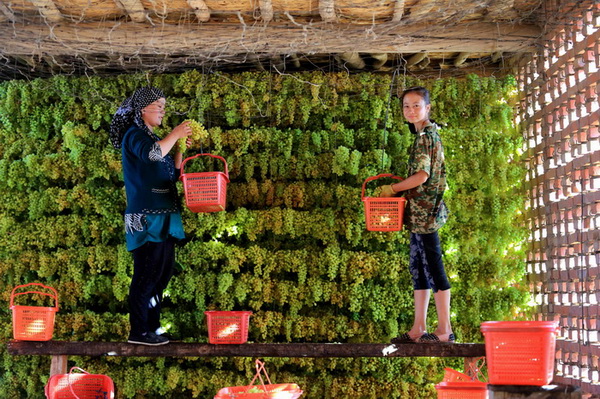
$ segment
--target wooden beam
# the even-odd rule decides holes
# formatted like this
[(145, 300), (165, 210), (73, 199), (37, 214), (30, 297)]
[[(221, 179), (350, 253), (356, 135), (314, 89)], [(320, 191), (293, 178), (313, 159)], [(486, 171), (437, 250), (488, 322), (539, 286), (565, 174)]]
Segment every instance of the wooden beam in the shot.
[(200, 22), (209, 22), (211, 14), (210, 10), (206, 4), (203, 0), (187, 0), (188, 5), (194, 10), (196, 16)]
[(428, 67), (431, 61), (432, 60), (428, 57), (425, 57), (424, 59), (414, 66), (416, 67), (421, 70), (422, 70)]
[(371, 53), (370, 55), (375, 61), (372, 66), (376, 70), (380, 69), (387, 61), (388, 59), (388, 54), (386, 53)]
[(65, 374), (67, 371), (68, 360), (68, 356), (66, 355), (53, 355), (51, 361), (50, 372), (50, 376), (56, 375), (59, 374)]
[(140, 0), (116, 0), (122, 7), (126, 12), (133, 22), (141, 23), (146, 21), (146, 12)]
[(16, 59), (21, 61), (29, 66), (31, 70), (35, 70), (37, 68), (38, 64), (35, 59), (35, 56), (31, 55), (21, 55), (23, 56), (19, 56), (15, 57)]
[(35, 342), (31, 341), (9, 341), (8, 346), (8, 353), (12, 355), (93, 356), (158, 357), (308, 357), (312, 358), (343, 357), (480, 357), (485, 356), (485, 344), (461, 343), (413, 344), (357, 343), (256, 343), (236, 345), (222, 345), (174, 342), (161, 346), (149, 346), (137, 345), (119, 342), (98, 342), (80, 341), (76, 342), (54, 341)]
[(406, 67), (409, 68), (416, 65), (426, 58), (427, 54), (426, 52), (421, 52), (423, 53), (418, 53), (413, 55), (407, 60)]
[(0, 0), (0, 9), (1, 15), (0, 13), (0, 18), (2, 18), (0, 21), (5, 21), (7, 20), (11, 22), (15, 22), (15, 16), (13, 12), (6, 6), (2, 0)]
[(42, 16), (48, 21), (55, 23), (61, 22), (63, 18), (60, 12), (52, 0), (30, 0), (33, 4), (39, 11)]
[(404, 14), (405, 0), (396, 0), (394, 8), (394, 11), (392, 19), (393, 22), (400, 22)]
[(337, 19), (336, 15), (335, 8), (334, 0), (319, 0), (319, 11), (321, 18), (324, 22), (335, 22)]
[(362, 69), (365, 67), (365, 63), (358, 52), (346, 52), (338, 55), (341, 63), (345, 66), (347, 66), (353, 69)]
[(58, 62), (55, 57), (51, 56), (42, 56), (42, 58), (48, 65), (52, 74), (57, 74), (61, 72), (62, 71), (62, 67), (61, 66)]
[(300, 60), (297, 55), (298, 54), (291, 54), (290, 57), (289, 57), (292, 64), (295, 68), (300, 68), (301, 64)]
[(185, 54), (191, 56), (242, 54), (250, 52), (269, 54), (363, 52), (374, 53), (459, 52), (464, 51), (490, 53), (497, 51), (520, 53), (535, 51), (541, 28), (531, 25), (487, 23), (477, 23), (453, 26), (412, 24), (403, 25), (389, 22), (367, 27), (359, 25), (329, 23), (325, 24), (303, 25), (286, 22), (272, 22), (267, 26), (242, 26), (236, 23), (211, 23), (188, 25), (157, 25), (129, 23), (96, 22), (97, 23), (58, 24), (51, 29), (45, 25), (21, 25), (17, 28), (9, 24), (0, 24), (0, 35), (3, 39), (2, 54), (43, 54), (50, 55), (113, 54), (127, 55), (136, 54)]
[(454, 66), (457, 67), (458, 67), (464, 63), (467, 59), (471, 53), (469, 52), (462, 52), (458, 54), (454, 60)]

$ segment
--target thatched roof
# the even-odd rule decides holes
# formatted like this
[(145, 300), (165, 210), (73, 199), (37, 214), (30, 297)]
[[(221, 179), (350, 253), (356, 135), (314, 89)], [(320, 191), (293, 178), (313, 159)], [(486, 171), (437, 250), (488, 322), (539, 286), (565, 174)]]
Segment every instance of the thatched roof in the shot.
[(321, 68), (329, 70), (335, 69), (389, 71), (399, 68), (426, 74), (455, 74), (473, 70), (483, 74), (504, 69), (517, 57), (535, 49), (541, 35), (542, 22), (547, 23), (543, 1), (533, 0), (236, 0), (0, 0), (0, 59), (3, 64), (0, 79), (42, 76), (59, 73), (73, 74), (88, 73), (104, 74), (141, 71), (172, 72), (193, 68), (228, 70), (262, 69), (284, 71)]

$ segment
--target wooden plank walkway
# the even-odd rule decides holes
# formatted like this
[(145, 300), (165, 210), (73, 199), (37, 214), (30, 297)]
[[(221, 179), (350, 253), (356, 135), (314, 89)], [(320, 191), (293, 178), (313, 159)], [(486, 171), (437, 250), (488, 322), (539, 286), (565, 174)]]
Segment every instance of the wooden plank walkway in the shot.
[(485, 345), (470, 343), (395, 344), (375, 343), (255, 343), (218, 345), (201, 343), (172, 342), (166, 345), (156, 346), (146, 346), (121, 342), (65, 341), (20, 341), (12, 340), (7, 343), (8, 353), (12, 355), (26, 355), (51, 356), (50, 376), (67, 373), (68, 356), (90, 356), (95, 357), (106, 356), (141, 357), (296, 357), (322, 358), (355, 357), (463, 357), (465, 362), (465, 370), (470, 370), (472, 365), (476, 365), (477, 359), (485, 356)]
[(485, 356), (485, 345), (470, 343), (400, 344), (370, 343), (249, 343), (237, 345), (226, 344), (216, 345), (212, 344), (173, 342), (160, 346), (150, 346), (138, 345), (120, 342), (102, 342), (80, 341), (75, 342), (61, 341), (47, 341), (41, 342), (12, 340), (8, 344), (8, 353), (12, 355), (53, 355), (111, 356), (156, 357), (311, 357), (315, 358), (332, 357), (480, 357)]

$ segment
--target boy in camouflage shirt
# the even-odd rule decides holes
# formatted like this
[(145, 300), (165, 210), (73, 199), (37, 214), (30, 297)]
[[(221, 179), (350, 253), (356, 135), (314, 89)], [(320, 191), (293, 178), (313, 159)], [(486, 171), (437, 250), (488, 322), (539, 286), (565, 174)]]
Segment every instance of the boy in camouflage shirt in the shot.
[[(444, 225), (448, 217), (448, 212), (442, 197), (446, 187), (446, 176), (443, 149), (437, 126), (429, 120), (430, 103), (428, 91), (422, 87), (413, 87), (404, 91), (401, 97), (404, 115), (416, 137), (410, 151), (408, 177), (404, 181), (381, 187), (381, 197), (389, 197), (403, 191), (408, 201), (404, 217), (406, 227), (410, 232), (410, 270), (413, 282), (415, 306), (414, 322), (411, 330), (393, 339), (392, 343), (420, 342), (418, 343), (455, 342), (450, 321), (450, 285), (446, 275), (443, 263), (440, 242), (437, 230)], [(433, 333), (427, 333), (426, 317), (430, 296), (430, 290), (433, 290), (439, 324)]]

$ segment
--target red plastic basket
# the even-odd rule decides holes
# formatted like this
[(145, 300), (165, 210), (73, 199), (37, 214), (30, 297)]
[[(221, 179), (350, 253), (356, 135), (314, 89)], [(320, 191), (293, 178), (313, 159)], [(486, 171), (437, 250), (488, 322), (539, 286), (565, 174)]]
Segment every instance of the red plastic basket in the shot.
[[(264, 367), (264, 363), (256, 359), (256, 366), (257, 372), (248, 386), (240, 386), (224, 388), (217, 393), (214, 399), (296, 399), (300, 397), (303, 392), (297, 384), (290, 383), (284, 384), (272, 384), (268, 375)], [(261, 385), (253, 385), (257, 378), (260, 378)], [(268, 383), (264, 383), (261, 373), (263, 373)]]
[(442, 382), (436, 385), (437, 395), (437, 399), (486, 399), (488, 396), (487, 383), (483, 382), (475, 381), (463, 382), (465, 381), (450, 381), (446, 382)]
[(249, 317), (253, 313), (250, 311), (206, 311), (205, 314), (207, 318), (209, 341), (212, 344), (242, 344), (247, 342), (248, 334)]
[(552, 381), (554, 370), (555, 346), (558, 329), (558, 323), (553, 321), (491, 321), (480, 324), (485, 340), (489, 384), (508, 385), (547, 385)]
[[(226, 199), (227, 183), (229, 182), (228, 167), (225, 158), (207, 153), (202, 153), (191, 157), (186, 158), (181, 165), (181, 173), (180, 180), (183, 182), (186, 204), (191, 211), (196, 213), (201, 212), (213, 212), (224, 211), (226, 206)], [(207, 156), (221, 160), (224, 164), (224, 172), (214, 172), (184, 173), (185, 164), (190, 160), (202, 156)]]
[(362, 189), (361, 198), (364, 204), (367, 231), (398, 231), (402, 230), (403, 224), (403, 217), (406, 201), (405, 197), (392, 197), (388, 198), (370, 197), (365, 197), (365, 191), (367, 182), (386, 177), (402, 180), (402, 178), (389, 174), (379, 174), (379, 175), (367, 178), (362, 185)]
[(473, 381), (473, 379), (467, 375), (450, 368), (444, 368), (445, 372), (443, 380), (443, 382), (469, 382)]
[[(11, 294), (10, 301), (10, 309), (12, 310), (13, 326), (13, 333), (14, 339), (28, 341), (47, 341), (52, 339), (55, 319), (55, 315), (58, 310), (58, 295), (55, 289), (39, 283), (27, 283), (29, 284), (20, 285), (14, 288)], [(14, 302), (15, 297), (28, 294), (37, 294), (50, 297), (54, 300), (54, 307), (31, 306), (15, 305)], [(15, 292), (20, 289), (31, 286), (38, 286), (51, 291), (51, 293), (40, 291)]]
[[(110, 399), (114, 398), (114, 385), (112, 379), (105, 375), (95, 374), (91, 374), (77, 367), (72, 367), (68, 374), (58, 374), (51, 376), (45, 388), (45, 394), (48, 399)], [(77, 374), (72, 372), (78, 370), (84, 374)]]

